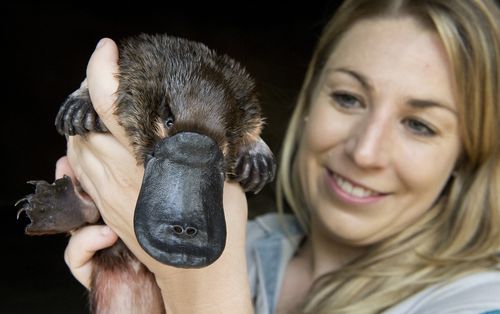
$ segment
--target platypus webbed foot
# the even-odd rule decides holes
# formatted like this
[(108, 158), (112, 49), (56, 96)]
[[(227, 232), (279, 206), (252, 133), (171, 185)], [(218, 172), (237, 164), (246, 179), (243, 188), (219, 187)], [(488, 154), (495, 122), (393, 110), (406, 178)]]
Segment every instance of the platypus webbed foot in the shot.
[(265, 142), (259, 136), (258, 140), (251, 144), (245, 149), (241, 149), (234, 168), (234, 172), (229, 179), (239, 182), (245, 191), (246, 192), (252, 191), (256, 194), (268, 183), (274, 180), (276, 169), (276, 162), (273, 153)]
[(55, 121), (57, 131), (62, 135), (82, 135), (91, 131), (104, 133), (108, 131), (106, 127), (93, 108), (88, 90), (86, 86), (83, 86), (71, 94), (65, 101), (60, 108)]
[(72, 181), (68, 176), (56, 180), (52, 185), (44, 181), (29, 181), (28, 183), (35, 185), (35, 193), (31, 194), (20, 200), (15, 205), (22, 204), (22, 208), (18, 212), (18, 216), (24, 211), (32, 222), (25, 228), (25, 233), (29, 235), (37, 235), (63, 233), (72, 230), (88, 223), (96, 222), (100, 217), (97, 209), (91, 201), (85, 202), (76, 194)]

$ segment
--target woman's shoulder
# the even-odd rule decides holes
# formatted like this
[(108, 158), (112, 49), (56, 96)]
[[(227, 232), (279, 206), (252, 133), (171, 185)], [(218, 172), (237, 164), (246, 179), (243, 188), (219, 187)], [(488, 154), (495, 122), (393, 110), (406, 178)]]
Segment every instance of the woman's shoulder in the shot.
[(259, 216), (249, 221), (247, 227), (247, 235), (249, 240), (270, 237), (289, 237), (302, 236), (304, 232), (302, 230), (295, 216), (288, 214), (282, 214), (275, 212), (270, 212)]
[(467, 275), (453, 281), (432, 286), (409, 298), (386, 312), (387, 314), (404, 313), (469, 313), (473, 314), (486, 313), (494, 313), (496, 309), (500, 312), (500, 271), (491, 270)]
[(247, 227), (247, 243), (246, 247), (248, 275), (255, 311), (255, 313), (273, 313), (286, 266), (299, 245), (301, 240), (304, 235), (296, 218), (292, 215), (280, 214), (275, 212), (271, 212), (257, 217), (249, 221)]

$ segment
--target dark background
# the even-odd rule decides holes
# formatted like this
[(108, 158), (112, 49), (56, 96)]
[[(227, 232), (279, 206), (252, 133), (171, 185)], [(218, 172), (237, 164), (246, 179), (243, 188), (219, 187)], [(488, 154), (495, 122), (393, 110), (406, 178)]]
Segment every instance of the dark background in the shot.
[[(68, 239), (66, 235), (39, 237), (27, 237), (22, 232), (28, 220), (23, 214), (17, 221), (14, 202), (34, 190), (24, 182), (33, 179), (53, 180), (55, 161), (65, 153), (65, 140), (55, 131), (53, 120), (61, 103), (67, 95), (77, 88), (84, 77), (87, 62), (99, 39), (105, 37), (116, 39), (141, 32), (166, 33), (204, 42), (211, 48), (228, 54), (243, 63), (256, 80), (267, 122), (263, 137), (278, 156), (282, 137), (315, 42), (325, 22), (338, 5), (334, 0), (280, 4), (252, 2), (224, 4), (202, 3), (183, 1), (179, 3), (138, 1), (106, 2), (91, 4), (84, 1), (77, 4), (33, 3), (20, 1), (0, 5), (1, 58), (1, 140), (2, 176), (0, 194), (2, 273), (0, 281), (0, 313), (87, 313), (85, 291), (70, 274), (63, 260), (63, 252)], [(274, 187), (269, 186), (257, 196), (249, 196), (250, 216), (272, 209)]]

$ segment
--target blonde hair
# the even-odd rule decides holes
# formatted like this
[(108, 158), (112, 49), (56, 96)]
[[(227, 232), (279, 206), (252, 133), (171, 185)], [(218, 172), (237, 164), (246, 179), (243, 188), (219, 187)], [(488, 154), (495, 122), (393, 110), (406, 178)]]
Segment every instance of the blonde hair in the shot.
[(324, 66), (342, 35), (355, 23), (361, 19), (386, 17), (411, 16), (436, 32), (444, 44), (453, 73), (463, 148), (463, 153), (454, 173), (435, 205), (410, 227), (393, 236), (370, 246), (365, 254), (338, 270), (325, 275), (317, 280), (309, 294), (303, 308), (303, 313), (375, 313), (383, 311), (432, 284), (451, 280), (470, 273), (497, 267), (500, 261), (500, 142), (497, 138), (500, 134), (500, 52), (499, 9), (492, 0), (345, 0), (325, 28), (314, 53), (294, 112), (287, 131), (282, 151), (277, 190), (277, 205), (280, 212), (288, 204), (306, 231), (309, 225), (309, 215), (300, 186), (300, 179), (295, 160), (303, 129), (303, 118), (307, 113)]

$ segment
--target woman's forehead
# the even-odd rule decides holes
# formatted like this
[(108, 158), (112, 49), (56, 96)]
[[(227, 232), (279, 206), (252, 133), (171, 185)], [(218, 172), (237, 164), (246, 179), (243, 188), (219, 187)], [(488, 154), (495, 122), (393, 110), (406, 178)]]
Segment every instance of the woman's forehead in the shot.
[(333, 76), (348, 72), (353, 73), (362, 78), (360, 81), (376, 89), (393, 87), (407, 93), (412, 97), (428, 99), (440, 99), (440, 102), (448, 104), (450, 108), (456, 110), (456, 98), (454, 92), (451, 67), (444, 47), (439, 37), (427, 28), (422, 27), (420, 23), (409, 17), (403, 18), (383, 18), (362, 20), (354, 24), (339, 41), (329, 57), (322, 74), (322, 82), (327, 81)]

